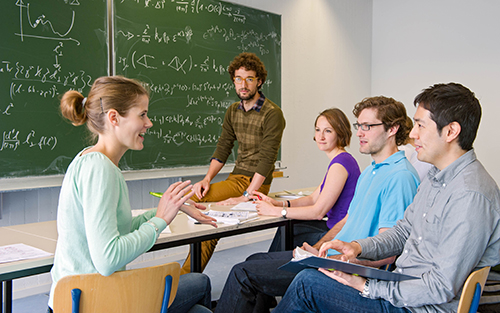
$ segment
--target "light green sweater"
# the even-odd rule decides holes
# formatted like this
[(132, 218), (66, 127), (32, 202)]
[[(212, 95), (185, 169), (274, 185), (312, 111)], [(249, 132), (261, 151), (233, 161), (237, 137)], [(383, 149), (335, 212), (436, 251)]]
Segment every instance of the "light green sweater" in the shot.
[[(107, 276), (118, 270), (123, 270), (127, 264), (152, 247), (161, 231), (167, 227), (166, 223), (163, 219), (155, 217), (156, 210), (150, 211), (140, 216), (132, 218), (127, 185), (120, 170), (104, 154), (93, 152), (81, 156), (81, 151), (71, 163), (64, 178), (60, 193), (57, 216), (58, 239), (55, 255), (54, 265), (51, 271), (52, 283), (49, 301), (49, 307), (53, 306), (53, 293), (57, 281), (64, 276), (87, 273), (98, 273)], [(152, 224), (146, 223), (150, 219), (158, 229), (158, 234)]]

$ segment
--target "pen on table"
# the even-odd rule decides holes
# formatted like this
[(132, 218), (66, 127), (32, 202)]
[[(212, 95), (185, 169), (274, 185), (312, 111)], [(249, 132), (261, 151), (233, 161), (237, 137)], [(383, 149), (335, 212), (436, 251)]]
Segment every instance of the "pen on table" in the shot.
[[(162, 197), (163, 193), (157, 192), (149, 192), (150, 195), (160, 198)], [(183, 205), (189, 206), (193, 205), (192, 204), (185, 202), (184, 201)]]

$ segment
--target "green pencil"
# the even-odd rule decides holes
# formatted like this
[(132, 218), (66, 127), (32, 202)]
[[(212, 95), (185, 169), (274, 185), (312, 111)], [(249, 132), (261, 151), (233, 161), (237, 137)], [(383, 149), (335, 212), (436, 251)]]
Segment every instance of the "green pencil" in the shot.
[(160, 198), (162, 197), (163, 193), (157, 192), (149, 192), (150, 195)]
[[(160, 198), (162, 197), (163, 193), (159, 192), (149, 192), (150, 195)], [(186, 202), (185, 201), (184, 205), (191, 206), (191, 204)]]

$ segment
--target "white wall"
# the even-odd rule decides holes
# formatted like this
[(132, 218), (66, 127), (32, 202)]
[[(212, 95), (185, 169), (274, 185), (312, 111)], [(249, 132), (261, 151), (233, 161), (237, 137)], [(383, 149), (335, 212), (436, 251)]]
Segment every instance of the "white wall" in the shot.
[(414, 112), (413, 99), (423, 89), (436, 83), (459, 82), (475, 92), (482, 105), (483, 114), (477, 138), (474, 145), (479, 159), (497, 182), (500, 182), (500, 167), (497, 162), (500, 151), (498, 122), (500, 110), (495, 95), (499, 88), (500, 62), (500, 20), (498, 16), (500, 9), (500, 1), (482, 0), (471, 1), (465, 0), (423, 0), (417, 1), (375, 0), (373, 6), (372, 95), (382, 94), (391, 96), (405, 103), (412, 116)]

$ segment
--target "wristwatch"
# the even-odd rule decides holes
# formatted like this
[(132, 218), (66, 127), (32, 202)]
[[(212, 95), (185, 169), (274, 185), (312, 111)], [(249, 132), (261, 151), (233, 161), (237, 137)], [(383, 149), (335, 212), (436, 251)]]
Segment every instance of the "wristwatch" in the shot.
[(287, 212), (287, 208), (285, 207), (285, 203), (283, 200), (283, 207), (281, 211), (281, 214), (283, 218), (286, 218)]
[(243, 193), (243, 196), (249, 199), (250, 199), (250, 195), (248, 191), (246, 189)]
[(370, 297), (369, 290), (369, 280), (370, 279), (366, 278), (366, 283), (365, 281), (364, 287), (362, 292), (360, 292), (360, 295), (366, 298), (369, 298)]

